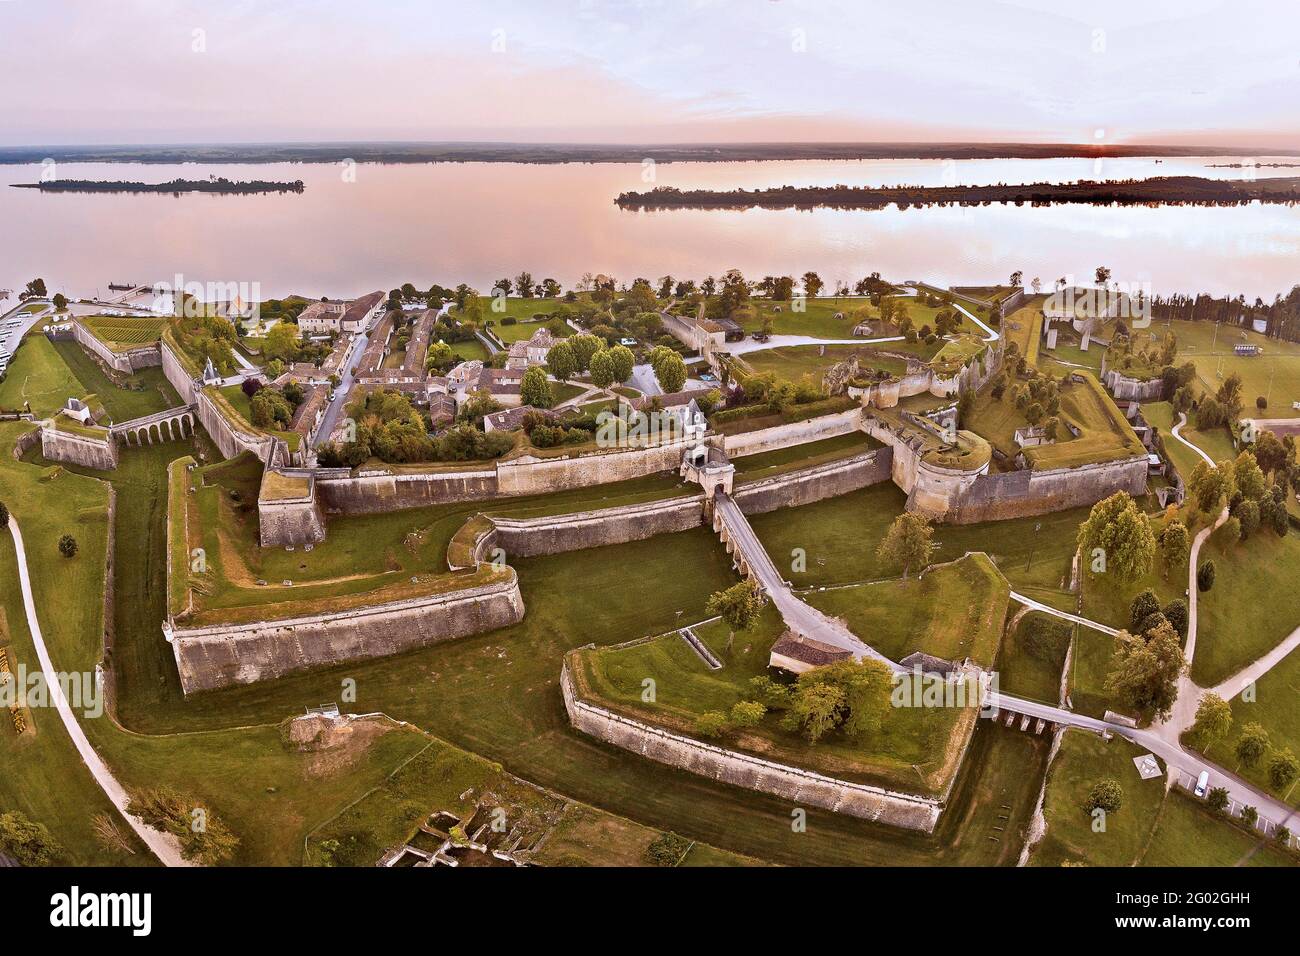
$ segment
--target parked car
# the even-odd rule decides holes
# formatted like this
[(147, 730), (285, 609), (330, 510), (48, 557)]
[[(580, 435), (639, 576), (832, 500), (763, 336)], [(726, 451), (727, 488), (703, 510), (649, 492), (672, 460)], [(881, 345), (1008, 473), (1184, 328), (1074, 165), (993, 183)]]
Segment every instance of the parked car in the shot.
[(1204, 798), (1208, 790), (1209, 776), (1209, 771), (1202, 771), (1199, 776), (1194, 789), (1194, 795), (1199, 798)]

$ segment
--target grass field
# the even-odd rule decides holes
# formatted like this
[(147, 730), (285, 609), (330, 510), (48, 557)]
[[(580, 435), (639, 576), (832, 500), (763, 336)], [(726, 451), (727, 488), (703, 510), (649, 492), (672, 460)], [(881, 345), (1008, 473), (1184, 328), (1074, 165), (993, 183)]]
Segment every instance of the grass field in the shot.
[[(1055, 866), (1068, 862), (1102, 866), (1132, 866), (1142, 857), (1164, 798), (1164, 778), (1141, 780), (1131, 759), (1145, 752), (1118, 736), (1108, 742), (1093, 734), (1073, 729), (1065, 731), (1061, 746), (1049, 772), (1044, 810), (1048, 832), (1030, 857), (1032, 865)], [(1083, 806), (1092, 785), (1107, 777), (1119, 782), (1125, 793), (1120, 811), (1106, 816), (1104, 833), (1094, 831), (1093, 819)]]
[(868, 346), (842, 345), (813, 345), (784, 346), (746, 353), (741, 359), (758, 374), (771, 373), (780, 378), (797, 381), (808, 375), (820, 387), (822, 375), (833, 365), (857, 355), (861, 364), (867, 368), (876, 368), (893, 375), (904, 375), (907, 365), (906, 360), (890, 355), (884, 355)]
[(1215, 560), (1217, 578), (1211, 591), (1200, 595), (1197, 648), (1191, 671), (1192, 679), (1202, 686), (1213, 687), (1270, 650), (1300, 624), (1300, 604), (1294, 600), (1294, 589), (1300, 578), (1300, 535), (1293, 528), (1281, 539), (1271, 530), (1260, 528), (1246, 542), (1230, 541), (1224, 528), (1212, 534), (1201, 551), (1201, 560)]
[(1252, 722), (1261, 724), (1268, 732), (1271, 746), (1276, 749), (1290, 748), (1292, 753), (1300, 754), (1300, 710), (1294, 705), (1300, 694), (1300, 653), (1293, 652), (1256, 682), (1254, 701), (1248, 701), (1239, 696), (1231, 701), (1234, 722), (1228, 738), (1210, 749), (1208, 757), (1249, 780), (1262, 789), (1286, 799), (1294, 805), (1300, 804), (1300, 787), (1289, 787), (1280, 795), (1269, 786), (1267, 768), (1269, 762), (1267, 757), (1254, 768), (1241, 765), (1235, 756), (1236, 744), (1245, 725)]
[[(1163, 333), (1168, 326), (1176, 333), (1178, 344), (1177, 362), (1193, 361), (1196, 365), (1200, 384), (1206, 391), (1215, 392), (1224, 378), (1235, 372), (1242, 377), (1243, 415), (1273, 418), (1291, 418), (1300, 416), (1300, 411), (1292, 409), (1292, 403), (1300, 400), (1300, 344), (1265, 337), (1257, 333), (1234, 327), (1220, 326), (1216, 331), (1214, 323), (1175, 321), (1169, 324), (1157, 323), (1151, 327), (1154, 332)], [(1240, 343), (1259, 345), (1264, 353), (1254, 358), (1234, 355), (1233, 347)], [(1256, 411), (1255, 398), (1268, 394), (1268, 408), (1262, 412)]]
[(1009, 589), (1005, 579), (986, 556), (974, 555), (929, 569), (922, 577), (888, 580), (804, 594), (805, 601), (846, 623), (851, 632), (896, 662), (916, 650), (957, 663), (967, 658), (989, 669), (997, 657), (1009, 600)]
[(1044, 295), (1029, 296), (1022, 306), (1008, 315), (1002, 322), (1000, 328), (1001, 334), (1010, 342), (1014, 342), (1031, 367), (1038, 366), (1042, 336)]
[[(767, 319), (772, 319), (772, 333), (780, 335), (800, 335), (829, 339), (853, 338), (853, 329), (860, 322), (866, 320), (874, 323), (872, 337), (897, 335), (897, 327), (881, 328), (879, 324), (879, 310), (871, 304), (868, 297), (818, 297), (804, 300), (804, 311), (797, 311), (791, 301), (779, 302), (757, 298), (751, 299), (749, 312), (741, 316), (741, 324), (747, 332), (759, 331)], [(932, 308), (909, 296), (895, 296), (895, 301), (905, 304), (909, 316), (918, 330), (927, 323), (933, 328), (938, 308)]]
[[(842, 584), (875, 580), (897, 573), (880, 565), (875, 551), (893, 519), (904, 510), (906, 495), (891, 482), (883, 482), (861, 490), (808, 505), (750, 517), (751, 524), (779, 568), (789, 568), (793, 548), (805, 549), (808, 569), (790, 572), (789, 579), (798, 587)], [(938, 545), (933, 561), (948, 562), (970, 551), (986, 551), (1015, 588), (1033, 591), (1041, 599), (1040, 591), (1055, 592), (1067, 583), (1078, 524), (1087, 517), (1088, 509), (1082, 508), (1038, 517), (970, 525), (935, 525), (933, 540)]]
[(1080, 373), (1084, 381), (1068, 383), (1060, 389), (1061, 419), (1075, 425), (1081, 431), (1077, 437), (1025, 449), (1024, 456), (1032, 469), (1048, 469), (1072, 467), (1087, 463), (1102, 462), (1147, 455), (1145, 449), (1130, 425), (1095, 377), (1086, 371)]
[(1138, 865), (1168, 867), (1296, 866), (1300, 860), (1273, 843), (1217, 815), (1204, 804), (1178, 788), (1167, 795), (1160, 812), (1157, 826)]
[[(1005, 637), (996, 668), (999, 676), (999, 689), (1004, 692), (1054, 705), (1058, 704), (1066, 644), (1074, 633), (1074, 625), (1038, 611), (1030, 611), (1021, 617), (1016, 626)], [(1062, 642), (1059, 660), (1034, 650), (1036, 638), (1042, 640), (1054, 638)]]
[(0, 409), (23, 409), (26, 402), (30, 404), (32, 413), (39, 418), (48, 417), (61, 408), (69, 397), (83, 397), (88, 391), (66, 365), (53, 344), (40, 333), (26, 335), (7, 369), (5, 380), (0, 383)]

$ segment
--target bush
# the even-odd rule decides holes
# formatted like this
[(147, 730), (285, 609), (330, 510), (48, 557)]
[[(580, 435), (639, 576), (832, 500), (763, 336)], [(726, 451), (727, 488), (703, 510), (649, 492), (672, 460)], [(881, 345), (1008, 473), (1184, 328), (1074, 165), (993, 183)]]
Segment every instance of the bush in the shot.
[(1117, 813), (1123, 805), (1124, 791), (1118, 781), (1112, 778), (1105, 778), (1093, 784), (1084, 805), (1084, 809), (1090, 813), (1100, 808), (1108, 814)]
[(167, 789), (142, 790), (132, 795), (127, 808), (129, 813), (136, 815), (153, 828), (176, 837), (180, 843), (183, 857), (205, 865), (214, 865), (228, 859), (241, 842), (214, 814), (175, 792)]
[(78, 544), (75, 538), (69, 534), (63, 534), (59, 540), (58, 544), (58, 548), (61, 554), (66, 558), (72, 558), (78, 553)]
[(1130, 615), (1130, 624), (1132, 633), (1141, 633), (1144, 629), (1141, 625), (1148, 616), (1161, 610), (1157, 596), (1152, 589), (1146, 589), (1137, 595), (1131, 604)]
[(1198, 590), (1203, 593), (1210, 591), (1214, 584), (1216, 573), (1216, 568), (1213, 560), (1206, 560), (1201, 565), (1197, 573), (1197, 580)]
[(691, 846), (691, 842), (669, 831), (663, 833), (648, 845), (645, 854), (646, 861), (653, 866), (670, 867), (677, 865)]
[(1227, 808), (1229, 801), (1229, 795), (1226, 788), (1220, 787), (1211, 789), (1206, 798), (1207, 805), (1214, 811), (1221, 813)]
[(1258, 409), (1263, 410), (1267, 408), (1268, 404), (1267, 398), (1264, 396), (1258, 396), (1256, 400), (1256, 405)]
[(0, 502), (0, 526), (6, 526), (9, 521), (10, 514), (6, 506), (3, 502)]
[(22, 866), (48, 866), (53, 864), (63, 851), (44, 825), (30, 820), (21, 811), (13, 810), (0, 814), (0, 848)]

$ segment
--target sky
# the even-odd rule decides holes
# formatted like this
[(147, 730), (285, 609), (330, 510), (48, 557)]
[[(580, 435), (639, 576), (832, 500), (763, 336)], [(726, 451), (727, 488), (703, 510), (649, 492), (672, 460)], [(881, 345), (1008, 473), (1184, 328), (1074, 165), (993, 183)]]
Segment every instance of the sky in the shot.
[(0, 145), (281, 142), (381, 140), (643, 143), (793, 141), (994, 141), (1188, 144), (1300, 148), (1300, 4), (1291, 0), (819, 0), (73, 0), (0, 0)]

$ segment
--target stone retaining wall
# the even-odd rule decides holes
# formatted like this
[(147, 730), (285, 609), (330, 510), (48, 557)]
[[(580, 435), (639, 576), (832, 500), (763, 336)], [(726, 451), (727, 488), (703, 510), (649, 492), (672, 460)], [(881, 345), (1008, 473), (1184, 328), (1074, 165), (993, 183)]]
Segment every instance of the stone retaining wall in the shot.
[(861, 429), (862, 408), (853, 408), (842, 412), (752, 431), (722, 436), (722, 446), (729, 458), (742, 457), (843, 435)]
[(118, 450), (115, 442), (105, 431), (105, 437), (101, 440), (51, 427), (41, 427), (40, 434), (42, 454), (47, 460), (74, 464), (89, 468), (106, 471), (116, 469), (118, 462)]
[(244, 624), (189, 628), (163, 628), (171, 644), (185, 694), (278, 678), (293, 673), (346, 662), (387, 656), (445, 641), (510, 626), (523, 620), (524, 606), (516, 575), (511, 570), (507, 580), (469, 589), (357, 608), (342, 612)]
[(447, 503), (483, 500), (498, 495), (496, 471), (463, 471), (459, 472), (433, 472), (409, 474), (375, 473), (353, 476), (319, 476), (315, 493), (328, 514), (360, 514), (377, 513)]
[(910, 830), (933, 832), (944, 806), (937, 800), (843, 780), (709, 744), (616, 714), (576, 698), (567, 659), (561, 672), (561, 688), (566, 710), (573, 726), (584, 733), (657, 762), (736, 786), (774, 795), (802, 806), (814, 806)]
[(163, 364), (159, 345), (155, 343), (121, 352), (111, 350), (79, 321), (74, 319), (72, 325), (74, 338), (76, 342), (114, 371), (124, 374), (130, 374), (143, 368)]
[(850, 493), (890, 478), (893, 449), (886, 447), (845, 459), (734, 486), (732, 497), (745, 515), (760, 514), (788, 507), (795, 507)]
[(511, 558), (544, 555), (642, 540), (660, 534), (678, 532), (701, 526), (704, 522), (704, 494), (585, 512), (529, 519), (492, 518), (495, 529), (491, 542), (481, 542), (481, 547), (500, 547)]

